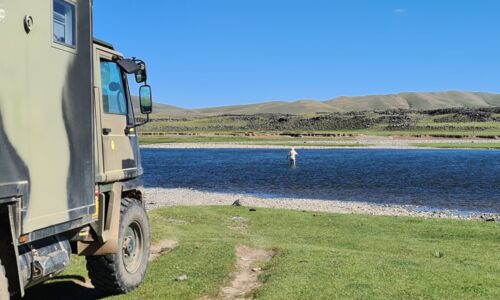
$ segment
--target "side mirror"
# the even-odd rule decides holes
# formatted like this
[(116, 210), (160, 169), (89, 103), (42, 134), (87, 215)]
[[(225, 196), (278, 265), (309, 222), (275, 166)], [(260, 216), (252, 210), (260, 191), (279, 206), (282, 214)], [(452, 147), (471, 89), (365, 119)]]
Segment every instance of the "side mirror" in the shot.
[(140, 107), (141, 113), (146, 115), (152, 113), (152, 94), (151, 87), (148, 85), (144, 85), (139, 88)]
[(137, 83), (142, 83), (147, 81), (147, 77), (146, 64), (143, 62), (139, 62), (138, 65), (139, 65), (139, 69), (135, 74), (135, 79)]

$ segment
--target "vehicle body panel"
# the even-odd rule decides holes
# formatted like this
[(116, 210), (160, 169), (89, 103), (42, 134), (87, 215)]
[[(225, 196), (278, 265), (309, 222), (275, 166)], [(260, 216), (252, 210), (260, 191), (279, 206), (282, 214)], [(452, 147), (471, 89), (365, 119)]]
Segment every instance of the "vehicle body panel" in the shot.
[[(142, 169), (133, 108), (126, 73), (115, 63), (124, 57), (105, 42), (94, 41), (92, 31), (92, 0), (0, 0), (0, 122), (0, 221), (0, 235), (3, 246), (0, 256), (0, 261), (5, 267), (11, 293), (23, 294), (25, 288), (49, 278), (69, 264), (69, 256), (62, 254), (71, 252), (82, 255), (101, 255), (114, 254), (121, 250), (118, 240), (122, 198), (130, 198), (142, 202), (141, 181)], [(122, 100), (121, 113), (109, 113), (110, 96)], [(52, 265), (49, 258), (56, 254), (67, 260)], [(28, 274), (26, 270), (33, 272), (34, 262), (50, 262), (37, 265), (37, 272)], [(107, 72), (112, 66), (114, 73)], [(129, 73), (137, 72), (129, 69)]]
[[(72, 48), (60, 45), (53, 41), (52, 22), (53, 15), (52, 0), (24, 0), (20, 1), (0, 0), (0, 8), (6, 12), (6, 16), (0, 24), (0, 35), (2, 39), (0, 46), (0, 145), (0, 196), (2, 187), (23, 186), (26, 188), (19, 188), (16, 196), (21, 198), (21, 234), (35, 231), (54, 225), (76, 220), (93, 213), (95, 209), (94, 196), (94, 169), (92, 73), (92, 29), (91, 10), (92, 2), (88, 0), (76, 0), (70, 2), (76, 4), (76, 47)], [(33, 18), (33, 28), (28, 34), (23, 25), (23, 19), (28, 15)]]

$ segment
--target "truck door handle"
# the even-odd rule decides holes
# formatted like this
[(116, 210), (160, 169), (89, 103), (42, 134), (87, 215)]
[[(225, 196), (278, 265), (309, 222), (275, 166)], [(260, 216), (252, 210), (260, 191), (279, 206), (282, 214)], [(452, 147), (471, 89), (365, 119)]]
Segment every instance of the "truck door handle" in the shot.
[(102, 132), (103, 130), (103, 135), (107, 135), (112, 132), (111, 128), (103, 128)]

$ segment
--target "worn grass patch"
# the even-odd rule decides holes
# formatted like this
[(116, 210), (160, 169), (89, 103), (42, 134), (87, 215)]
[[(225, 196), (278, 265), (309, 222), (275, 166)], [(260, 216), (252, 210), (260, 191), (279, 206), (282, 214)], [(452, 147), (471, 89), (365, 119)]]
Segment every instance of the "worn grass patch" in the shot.
[[(144, 283), (138, 290), (116, 299), (197, 299), (203, 296), (216, 296), (221, 286), (228, 282), (228, 277), (234, 270), (235, 255), (234, 251), (236, 244), (265, 249), (274, 249), (276, 254), (272, 261), (264, 266), (263, 286), (253, 293), (257, 299), (411, 299), (500, 299), (500, 224), (471, 221), (354, 215), (324, 214), (259, 208), (255, 213), (244, 207), (174, 207), (150, 212), (153, 240), (173, 239), (179, 242), (177, 249), (155, 260), (151, 265)], [(81, 257), (65, 272), (65, 276), (86, 276)], [(35, 296), (40, 297), (54, 286), (60, 286), (60, 280), (37, 288)], [(235, 217), (245, 218), (245, 228), (238, 230), (230, 227)], [(174, 279), (183, 273), (189, 277), (186, 281), (178, 282)], [(184, 220), (183, 224), (173, 223), (169, 219)]]

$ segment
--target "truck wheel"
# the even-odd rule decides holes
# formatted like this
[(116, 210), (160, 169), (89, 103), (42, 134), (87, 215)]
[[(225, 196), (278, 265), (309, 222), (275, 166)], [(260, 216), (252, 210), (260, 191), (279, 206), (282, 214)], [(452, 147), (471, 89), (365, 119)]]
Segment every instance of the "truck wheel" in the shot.
[(90, 279), (95, 288), (107, 294), (120, 294), (127, 293), (138, 287), (143, 280), (146, 272), (148, 263), (150, 246), (150, 229), (147, 214), (144, 208), (136, 199), (124, 198), (121, 204), (121, 212), (119, 232), (119, 245), (121, 246), (117, 254), (106, 255), (102, 256), (86, 256), (87, 268)]
[(8, 288), (8, 279), (7, 279), (5, 270), (0, 260), (0, 300), (9, 300), (10, 298), (10, 296)]

